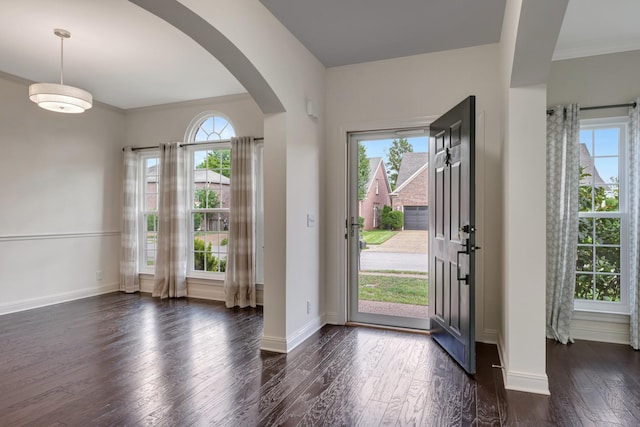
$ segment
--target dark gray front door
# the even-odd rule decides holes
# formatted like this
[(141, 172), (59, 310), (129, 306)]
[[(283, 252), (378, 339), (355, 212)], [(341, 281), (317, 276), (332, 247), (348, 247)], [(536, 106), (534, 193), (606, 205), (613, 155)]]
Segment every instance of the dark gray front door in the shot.
[(469, 373), (475, 373), (475, 282), (474, 278), (475, 262), (475, 189), (474, 181), (475, 127), (475, 96), (470, 96), (430, 125), (429, 158), (429, 190), (430, 224), (429, 267), (429, 316), (432, 337)]

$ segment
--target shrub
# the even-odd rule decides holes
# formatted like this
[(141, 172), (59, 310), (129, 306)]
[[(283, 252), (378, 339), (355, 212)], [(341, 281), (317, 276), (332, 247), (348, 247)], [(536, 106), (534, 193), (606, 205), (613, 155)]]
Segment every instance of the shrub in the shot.
[(361, 230), (364, 229), (364, 224), (365, 218), (361, 216), (359, 216), (358, 220), (359, 222), (359, 226)]
[(220, 242), (220, 245), (223, 246), (227, 245), (228, 244), (228, 240), (227, 238), (223, 238)]
[[(205, 247), (205, 243), (202, 239), (194, 238), (194, 270), (205, 271), (211, 271), (215, 272), (220, 271), (225, 271), (226, 267), (226, 260), (222, 260), (224, 267), (219, 262), (218, 258), (213, 255), (212, 250), (212, 244), (210, 243)], [(205, 266), (205, 258), (206, 260), (206, 269)]]
[(394, 211), (388, 214), (388, 224), (391, 229), (395, 230), (399, 230), (403, 227), (403, 223), (404, 217), (403, 212), (399, 211)]
[(400, 211), (393, 211), (391, 207), (385, 205), (382, 210), (381, 217), (381, 224), (382, 228), (386, 229), (390, 229), (397, 230), (402, 228), (403, 224), (403, 213)]

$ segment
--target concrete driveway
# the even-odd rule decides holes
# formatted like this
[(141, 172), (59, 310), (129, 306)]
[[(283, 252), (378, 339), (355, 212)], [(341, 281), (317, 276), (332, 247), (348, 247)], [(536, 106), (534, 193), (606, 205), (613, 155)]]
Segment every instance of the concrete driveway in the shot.
[(375, 252), (404, 253), (427, 254), (428, 248), (428, 231), (414, 230), (404, 230), (399, 232), (394, 236), (385, 242), (379, 245), (369, 245), (367, 249), (364, 252), (368, 251)]

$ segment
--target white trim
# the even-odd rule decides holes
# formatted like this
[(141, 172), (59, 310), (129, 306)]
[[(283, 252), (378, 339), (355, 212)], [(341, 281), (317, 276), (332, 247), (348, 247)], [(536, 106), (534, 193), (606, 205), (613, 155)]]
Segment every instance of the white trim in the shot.
[[(178, 107), (186, 107), (203, 106), (210, 107), (214, 104), (228, 103), (249, 100), (253, 101), (253, 98), (247, 93), (225, 95), (214, 97), (204, 98), (193, 100), (175, 102), (149, 106), (124, 109), (119, 109), (119, 111), (128, 113), (132, 112), (155, 111), (171, 109)], [(29, 81), (24, 81), (27, 83), (34, 83)]]
[(483, 343), (498, 345), (499, 336), (499, 332), (497, 330), (489, 329), (484, 329), (481, 337), (480, 338)]
[(545, 395), (550, 395), (548, 383), (548, 378), (546, 374), (534, 374), (526, 372), (514, 371), (505, 370), (505, 389)]
[[(397, 129), (427, 127), (440, 116), (433, 115), (429, 116), (414, 117), (406, 119), (384, 119), (368, 121), (360, 121), (338, 124), (335, 136), (336, 140), (344, 142), (343, 149), (343, 162), (340, 174), (341, 187), (338, 189), (340, 202), (338, 211), (342, 213), (339, 220), (335, 222), (335, 236), (342, 236), (349, 232), (344, 222), (348, 220), (350, 213), (348, 201), (348, 164), (349, 158), (348, 154), (349, 138), (351, 133), (371, 131), (371, 129)], [(348, 255), (348, 239), (340, 238), (335, 247), (336, 253), (338, 274), (340, 282), (335, 284), (337, 293), (335, 301), (337, 313), (333, 313), (335, 324), (341, 325), (347, 322), (347, 298), (349, 278)]]
[(119, 291), (119, 283), (110, 283), (95, 287), (80, 289), (72, 291), (39, 297), (26, 299), (10, 303), (0, 304), (0, 315), (23, 311), (76, 300), (99, 295)]
[(99, 231), (97, 232), (77, 232), (55, 233), (34, 234), (14, 235), (8, 235), (0, 236), (0, 242), (9, 241), (22, 241), (37, 240), (60, 239), (74, 239), (81, 238), (104, 237), (113, 237), (120, 236), (121, 232), (119, 231)]
[(263, 336), (261, 340), (260, 350), (286, 354), (287, 352), (287, 343), (286, 339), (275, 337)]
[(205, 110), (194, 117), (189, 124), (186, 129), (184, 140), (184, 142), (189, 144), (196, 143), (215, 143), (216, 140), (199, 141), (195, 141), (195, 136), (200, 127), (207, 119), (211, 117), (215, 119), (215, 117), (220, 117), (227, 121), (228, 125), (230, 126), (233, 131), (233, 135), (236, 135), (235, 131), (235, 127), (227, 115), (217, 110)]
[(325, 313), (325, 322), (326, 324), (337, 325), (343, 325), (346, 323), (344, 322), (340, 322), (338, 318), (338, 313), (334, 312), (329, 312)]
[(610, 313), (604, 313), (575, 310), (571, 322), (571, 337), (580, 340), (596, 341), (620, 344), (630, 344), (630, 317), (628, 314)]
[(593, 56), (623, 52), (635, 50), (640, 50), (640, 42), (636, 41), (630, 42), (623, 42), (619, 41), (613, 42), (608, 41), (607, 43), (602, 44), (599, 46), (589, 46), (558, 49), (553, 53), (552, 61), (556, 61), (584, 57)]
[(303, 326), (293, 333), (288, 335), (285, 339), (277, 337), (262, 336), (260, 349), (262, 350), (283, 353), (288, 353), (302, 343), (326, 324), (323, 320), (321, 316), (315, 316)]
[[(579, 213), (580, 218), (618, 218), (620, 222), (620, 245), (603, 245), (620, 248), (620, 301), (616, 302), (589, 300), (574, 299), (574, 308), (579, 311), (628, 314), (630, 309), (629, 300), (630, 286), (628, 280), (628, 252), (623, 249), (628, 246), (628, 201), (627, 172), (629, 167), (628, 162), (628, 134), (629, 118), (625, 116), (601, 118), (585, 119), (580, 119), (580, 131), (595, 131), (601, 129), (619, 129), (618, 152), (616, 156), (596, 156), (589, 152), (595, 167), (595, 159), (600, 158), (610, 158), (614, 157), (618, 159), (619, 210), (615, 212), (608, 212), (592, 211)], [(579, 247), (595, 248), (599, 246), (595, 242), (591, 245), (578, 243)], [(592, 271), (584, 273), (598, 276), (598, 272)], [(605, 332), (600, 328), (595, 328), (594, 331)], [(595, 135), (592, 144), (596, 144)], [(594, 337), (586, 332), (586, 336)], [(586, 326), (587, 331), (591, 327)], [(593, 146), (589, 148), (593, 151)], [(595, 251), (592, 256), (596, 256)]]

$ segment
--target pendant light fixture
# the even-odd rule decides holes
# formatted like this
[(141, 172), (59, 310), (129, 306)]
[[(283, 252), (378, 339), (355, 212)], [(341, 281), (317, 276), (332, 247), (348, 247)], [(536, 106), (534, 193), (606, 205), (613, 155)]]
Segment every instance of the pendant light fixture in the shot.
[(54, 34), (59, 37), (61, 41), (60, 60), (60, 84), (50, 83), (36, 83), (29, 86), (29, 98), (39, 106), (47, 110), (65, 113), (81, 113), (92, 107), (92, 95), (87, 91), (68, 85), (64, 85), (63, 72), (63, 44), (65, 38), (70, 38), (71, 35), (69, 31), (62, 29), (54, 29)]

